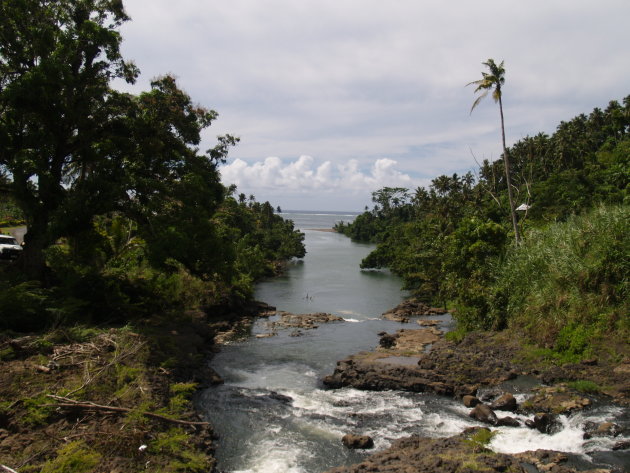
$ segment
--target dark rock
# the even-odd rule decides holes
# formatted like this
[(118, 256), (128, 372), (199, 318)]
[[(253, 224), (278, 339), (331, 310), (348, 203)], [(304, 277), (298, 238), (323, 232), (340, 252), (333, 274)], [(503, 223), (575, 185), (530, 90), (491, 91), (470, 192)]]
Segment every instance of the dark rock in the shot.
[(224, 381), (220, 375), (212, 368), (209, 366), (204, 366), (196, 372), (194, 377), (195, 381), (200, 382), (204, 386), (214, 386), (219, 385), (224, 383)]
[(471, 396), (475, 397), (478, 391), (478, 387), (474, 385), (461, 384), (457, 384), (454, 391), (454, 395), (458, 397)]
[[(479, 333), (468, 335), (459, 343), (447, 340), (428, 329), (398, 331), (395, 335), (385, 335), (383, 342), (387, 345), (392, 342), (392, 337), (397, 337), (395, 346), (386, 350), (397, 350), (406, 353), (416, 350), (427, 342), (432, 344), (430, 351), (419, 354), (418, 364), (413, 366), (406, 363), (384, 363), (379, 352), (365, 352), (357, 354), (337, 364), (334, 373), (323, 380), (325, 386), (335, 389), (346, 386), (368, 390), (400, 390), (418, 392), (437, 392), (461, 398), (465, 395), (476, 395), (479, 386), (492, 384), (513, 370), (513, 366), (505, 360), (513, 358), (516, 352), (512, 347), (499, 345), (489, 334)], [(498, 391), (493, 394), (493, 399), (501, 395), (504, 391)]]
[(322, 380), (322, 383), (327, 387), (331, 389), (338, 389), (343, 387), (347, 385), (344, 381), (333, 375), (327, 375), (329, 376), (325, 376)]
[(426, 438), (414, 436), (397, 440), (393, 442), (390, 448), (369, 456), (360, 463), (355, 465), (339, 467), (331, 469), (327, 473), (434, 473), (471, 473), (475, 471), (496, 472), (523, 471), (517, 459), (508, 455), (489, 452), (484, 450), (480, 451), (478, 445), (470, 441), (470, 435), (474, 434), (478, 428), (470, 432), (449, 438)]
[(490, 406), (494, 410), (500, 410), (514, 412), (517, 408), (517, 401), (511, 393), (505, 393), (494, 401)]
[(453, 386), (449, 384), (438, 382), (431, 382), (427, 384), (428, 389), (427, 390), (435, 393), (439, 395), (452, 396), (454, 392)]
[(410, 299), (403, 302), (394, 308), (384, 313), (383, 317), (389, 320), (396, 321), (403, 323), (409, 323), (409, 317), (415, 316), (436, 315), (446, 314), (446, 310), (439, 308), (433, 308), (422, 302), (412, 299)]
[(477, 397), (470, 395), (464, 395), (462, 399), (464, 405), (469, 408), (473, 408), (482, 402)]
[(393, 347), (396, 343), (397, 336), (389, 334), (385, 334), (380, 338), (379, 343), (381, 347), (385, 348), (389, 348)]
[(359, 435), (347, 434), (342, 437), (342, 442), (347, 448), (352, 449), (370, 449), (374, 447), (374, 443), (372, 438), (366, 435)]
[(261, 397), (267, 399), (268, 399), (279, 402), (285, 404), (291, 404), (293, 400), (290, 396), (283, 395), (278, 393), (274, 391), (273, 391), (268, 394), (259, 397)]
[(479, 397), (481, 401), (485, 403), (491, 401), (496, 398), (502, 394), (502, 391), (496, 388), (491, 388), (493, 389), (489, 389), (483, 390), (483, 392)]
[(627, 450), (630, 449), (630, 440), (623, 440), (616, 443), (615, 444), (612, 448), (613, 451), (623, 450)]
[(297, 329), (314, 329), (318, 328), (318, 324), (344, 321), (343, 317), (327, 313), (296, 314), (285, 312), (280, 312), (280, 320), (268, 323), (270, 330), (275, 333), (276, 329), (286, 329), (290, 328)]
[(477, 404), (472, 410), (469, 414), (470, 417), (475, 419), (481, 422), (486, 423), (493, 425), (496, 425), (498, 421), (497, 417), (490, 407), (484, 404)]
[(536, 429), (542, 433), (550, 433), (554, 418), (550, 414), (546, 413), (537, 413), (534, 418), (525, 422), (526, 426), (532, 429)]
[(509, 416), (505, 416), (507, 417), (499, 418), (496, 425), (499, 426), (518, 427), (521, 425), (519, 421)]
[(426, 358), (421, 358), (418, 362), (418, 366), (421, 368), (425, 370), (430, 370), (435, 369), (436, 366), (434, 362), (430, 359), (425, 357)]

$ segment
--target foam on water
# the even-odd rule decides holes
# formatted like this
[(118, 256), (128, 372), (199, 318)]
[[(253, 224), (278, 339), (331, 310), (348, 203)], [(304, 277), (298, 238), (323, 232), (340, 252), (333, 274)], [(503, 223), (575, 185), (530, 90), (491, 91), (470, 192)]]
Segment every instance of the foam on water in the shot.
[(498, 429), (498, 434), (494, 437), (489, 446), (493, 450), (500, 453), (518, 453), (530, 450), (534, 451), (540, 449), (555, 450), (570, 453), (583, 454), (583, 430), (582, 426), (571, 421), (565, 416), (559, 416), (558, 421), (561, 425), (560, 429), (557, 433), (549, 434), (544, 434), (535, 429), (502, 427)]
[[(555, 427), (556, 432), (551, 434), (544, 434), (535, 429), (502, 427), (498, 429), (498, 433), (493, 439), (489, 446), (492, 450), (502, 453), (519, 453), (524, 451), (541, 449), (554, 450), (586, 456), (593, 451), (611, 450), (614, 444), (626, 437), (595, 437), (589, 440), (583, 440), (587, 424), (596, 425), (606, 422), (614, 422), (616, 418), (623, 414), (623, 409), (615, 406), (605, 406), (591, 410), (579, 412), (571, 416), (560, 415), (557, 419), (559, 426)], [(514, 415), (523, 423), (529, 417)]]
[(261, 441), (250, 450), (250, 454), (245, 469), (235, 470), (232, 473), (302, 473), (306, 471), (301, 465), (300, 459), (305, 455), (303, 449), (289, 441), (278, 442), (276, 436), (273, 440)]

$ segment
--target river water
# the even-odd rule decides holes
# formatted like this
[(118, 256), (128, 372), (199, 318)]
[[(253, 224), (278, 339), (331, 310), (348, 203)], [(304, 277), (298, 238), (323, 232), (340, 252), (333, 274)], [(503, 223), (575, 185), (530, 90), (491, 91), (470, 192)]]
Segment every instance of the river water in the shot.
[[(327, 212), (287, 212), (282, 217), (292, 219), (298, 228), (305, 232), (306, 258), (291, 263), (285, 275), (258, 285), (256, 298), (275, 306), (280, 310), (296, 313), (326, 312), (340, 315), (346, 322), (325, 324), (314, 330), (303, 330), (303, 336), (293, 338), (291, 330), (279, 330), (277, 336), (257, 339), (256, 334), (268, 333), (267, 322), (263, 319), (256, 322), (250, 334), (223, 347), (210, 364), (225, 380), (226, 384), (203, 391), (197, 399), (198, 407), (212, 424), (219, 438), (217, 456), (220, 471), (239, 473), (318, 473), (337, 466), (359, 462), (370, 453), (347, 450), (339, 440), (346, 433), (368, 434), (374, 438), (376, 451), (388, 447), (393, 440), (413, 434), (438, 437), (458, 434), (466, 427), (480, 425), (467, 417), (468, 409), (455, 400), (434, 395), (397, 392), (369, 392), (346, 388), (335, 390), (324, 390), (320, 380), (333, 371), (337, 360), (362, 350), (372, 350), (378, 343), (378, 333), (385, 331), (392, 333), (405, 326), (379, 318), (382, 313), (400, 303), (407, 295), (400, 290), (401, 280), (386, 271), (360, 271), (359, 262), (373, 249), (373, 245), (354, 243), (342, 235), (319, 230), (330, 229), (338, 220), (351, 221), (356, 215)], [(613, 406), (601, 405), (591, 410), (568, 419), (561, 416), (563, 428), (554, 435), (546, 435), (524, 428), (501, 428), (491, 445), (494, 450), (509, 453), (544, 448), (574, 453), (578, 456), (620, 465), (630, 457), (609, 452), (613, 444), (623, 438), (583, 440), (584, 423), (612, 421), (630, 428), (629, 412)], [(440, 316), (443, 330), (451, 328), (450, 316)], [(526, 397), (514, 386), (518, 399)]]

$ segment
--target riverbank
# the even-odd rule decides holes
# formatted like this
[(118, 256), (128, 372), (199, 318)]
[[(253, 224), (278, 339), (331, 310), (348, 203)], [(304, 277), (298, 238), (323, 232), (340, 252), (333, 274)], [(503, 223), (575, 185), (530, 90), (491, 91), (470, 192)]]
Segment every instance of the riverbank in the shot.
[(509, 332), (474, 332), (467, 335), (459, 342), (440, 337), (432, 341), (430, 350), (426, 351), (420, 342), (415, 348), (407, 341), (414, 334), (419, 337), (437, 333), (433, 329), (403, 329), (394, 335), (386, 334), (381, 339), (381, 347), (373, 352), (358, 353), (338, 362), (335, 372), (323, 380), (324, 384), (332, 388), (350, 386), (360, 389), (398, 389), (417, 392), (431, 392), (458, 397), (475, 394), (480, 388), (494, 386), (522, 375), (536, 377), (541, 383), (550, 384), (562, 382), (576, 385), (576, 390), (586, 385), (586, 391), (606, 396), (616, 403), (626, 406), (630, 405), (630, 358), (622, 354), (616, 359), (588, 359), (578, 363), (555, 365), (536, 358), (532, 353), (533, 348), (522, 345), (522, 339)]
[[(324, 377), (323, 384), (332, 389), (351, 387), (362, 390), (398, 390), (439, 394), (459, 399), (470, 410), (470, 416), (494, 429), (500, 426), (517, 427), (526, 425), (545, 434), (558, 431), (560, 415), (573, 416), (597, 403), (610, 403), (626, 407), (630, 405), (630, 361), (626, 346), (613, 356), (587, 359), (578, 363), (555, 365), (536, 356), (536, 351), (523, 343), (524, 339), (509, 332), (473, 332), (458, 340), (445, 338), (433, 322), (420, 319), (416, 321), (431, 328), (403, 328), (392, 334), (381, 334), (380, 346), (373, 351), (357, 353), (338, 362), (333, 374)], [(566, 461), (570, 458), (563, 453), (538, 451), (512, 455), (500, 455), (486, 447), (497, 432), (488, 430), (486, 434), (475, 431), (466, 431), (455, 437), (440, 439), (413, 437), (398, 440), (390, 447), (353, 466), (331, 469), (328, 473), (394, 472), (489, 471), (569, 472), (582, 471), (624, 471), (619, 469), (630, 457), (624, 453), (611, 462), (615, 467), (599, 469), (583, 461), (579, 467)], [(611, 421), (585, 428), (584, 440), (594, 436), (609, 437), (611, 442), (622, 433), (622, 428)], [(626, 431), (614, 445), (614, 450), (627, 452), (630, 448)], [(518, 384), (520, 379), (529, 384), (527, 397), (508, 386)]]
[(215, 469), (213, 429), (194, 410), (191, 400), (199, 388), (223, 381), (206, 365), (215, 348), (214, 339), (220, 333), (226, 331), (259, 311), (259, 306), (254, 304), (237, 315), (226, 313), (209, 323), (204, 313), (189, 313), (184, 316), (140, 321), (132, 326), (100, 328), (79, 327), (59, 329), (46, 333), (12, 337), (4, 335), (0, 340), (0, 464), (22, 473), (39, 471), (64, 473), (73, 472), (117, 473), (144, 472), (209, 472)]

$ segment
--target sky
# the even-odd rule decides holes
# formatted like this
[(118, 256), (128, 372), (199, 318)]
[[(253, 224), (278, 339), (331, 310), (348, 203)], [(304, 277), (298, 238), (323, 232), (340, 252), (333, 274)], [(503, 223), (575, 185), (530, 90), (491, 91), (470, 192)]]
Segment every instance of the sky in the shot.
[(241, 192), (284, 209), (358, 211), (371, 204), (371, 192), (385, 186), (414, 188), (427, 185), (438, 175), (474, 171), (483, 159), (496, 160), (501, 154), (499, 107), (488, 97), (470, 114), (471, 106), (476, 97), (469, 82), (480, 79), (486, 59), (504, 60), (506, 78), (503, 94), (507, 144), (540, 132), (552, 133), (560, 122), (630, 95), (630, 27), (630, 0), (478, 0), (473, 2), (466, 0), (220, 0), (125, 0), (125, 7), (132, 20), (121, 28), (124, 58), (134, 61), (142, 73), (135, 86), (120, 86), (136, 92), (148, 89), (152, 78), (171, 73), (196, 103), (219, 112), (219, 118), (204, 132), (201, 150), (213, 147), (217, 136), (228, 133), (241, 139), (221, 169), (223, 184), (236, 184)]

